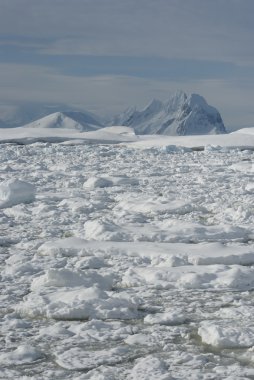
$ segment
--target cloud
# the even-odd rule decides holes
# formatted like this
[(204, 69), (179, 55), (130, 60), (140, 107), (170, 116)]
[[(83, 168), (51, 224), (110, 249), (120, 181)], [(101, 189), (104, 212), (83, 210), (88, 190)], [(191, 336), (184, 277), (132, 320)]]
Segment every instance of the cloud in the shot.
[[(215, 0), (211, 1), (197, 0), (138, 0), (53, 0), (1, 0), (0, 31), (0, 36), (8, 36), (38, 39), (38, 49), (45, 54), (109, 55), (142, 56), (153, 56), (183, 59), (183, 58), (194, 59), (230, 61), (241, 64), (253, 64), (252, 38), (254, 30), (252, 18), (254, 11), (254, 0)], [(41, 45), (40, 38), (47, 39), (48, 43)]]

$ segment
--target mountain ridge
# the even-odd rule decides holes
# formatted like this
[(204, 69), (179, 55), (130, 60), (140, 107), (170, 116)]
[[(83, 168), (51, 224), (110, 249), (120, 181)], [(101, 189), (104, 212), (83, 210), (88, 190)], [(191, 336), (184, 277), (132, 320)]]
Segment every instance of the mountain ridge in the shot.
[(51, 105), (36, 103), (24, 103), (19, 105), (11, 104), (13, 105), (0, 104), (0, 128), (12, 128), (24, 126), (32, 123), (52, 114), (59, 112), (63, 113), (76, 120), (77, 116), (81, 122), (81, 124), (86, 121), (89, 124), (94, 124), (103, 127), (104, 125), (100, 117), (90, 112), (76, 107), (70, 106), (63, 104), (49, 104)]
[(209, 105), (203, 97), (197, 94), (192, 94), (188, 95), (181, 90), (164, 102), (154, 99), (144, 108), (139, 111), (136, 107), (129, 108), (112, 119), (110, 125), (125, 125), (133, 128), (137, 134), (154, 134), (175, 135), (218, 134), (227, 132), (220, 114), (216, 108)]
[(193, 94), (187, 95), (184, 91), (179, 91), (165, 101), (154, 99), (142, 109), (135, 107), (130, 107), (112, 118), (109, 122), (90, 112), (64, 105), (56, 104), (49, 105), (29, 104), (17, 106), (8, 106), (0, 105), (0, 128), (20, 127), (20, 126), (32, 128), (53, 128), (74, 129), (80, 131), (92, 131), (97, 129), (115, 125), (131, 127), (139, 135), (146, 134), (173, 135), (187, 135), (216, 134), (227, 133), (226, 129), (220, 114), (217, 109), (209, 105), (203, 97), (197, 94)]

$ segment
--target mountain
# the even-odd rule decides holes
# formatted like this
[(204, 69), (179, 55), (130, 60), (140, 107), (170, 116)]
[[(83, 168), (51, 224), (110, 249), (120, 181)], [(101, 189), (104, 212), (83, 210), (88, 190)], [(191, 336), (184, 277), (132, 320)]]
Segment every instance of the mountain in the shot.
[(213, 107), (207, 104), (206, 100), (202, 96), (195, 94), (187, 95), (183, 92), (179, 92), (164, 102), (155, 99), (147, 106), (141, 110), (133, 107), (116, 116), (108, 123), (104, 122), (98, 117), (89, 112), (61, 104), (56, 104), (50, 105), (29, 103), (18, 105), (0, 105), (0, 128), (7, 128), (24, 126), (34, 128), (38, 127), (47, 128), (63, 128), (74, 129), (82, 131), (89, 131), (104, 127), (106, 125), (121, 125), (133, 128), (136, 134), (186, 135), (213, 134), (227, 133), (219, 112)]
[(7, 128), (24, 126), (44, 117), (54, 113), (63, 113), (64, 115), (73, 119), (79, 123), (84, 126), (88, 125), (97, 125), (103, 127), (102, 121), (96, 116), (89, 112), (81, 110), (77, 108), (70, 107), (66, 105), (60, 104), (47, 105), (43, 104), (27, 103), (16, 105), (10, 105), (0, 104), (0, 128)]
[(104, 126), (101, 124), (89, 114), (87, 114), (80, 112), (71, 111), (69, 112), (57, 112), (53, 113), (31, 123), (24, 125), (24, 127), (31, 128), (56, 128), (69, 129), (73, 129), (81, 131), (93, 131)]
[(184, 92), (178, 92), (165, 102), (155, 99), (147, 106), (143, 110), (138, 110), (135, 108), (128, 108), (127, 110), (113, 118), (110, 123), (112, 125), (123, 125), (131, 127), (135, 130), (136, 134), (151, 134), (174, 135), (189, 135), (212, 134), (219, 134), (226, 133), (225, 127), (219, 112), (213, 107), (207, 104), (206, 100), (201, 96), (197, 94), (186, 95)]

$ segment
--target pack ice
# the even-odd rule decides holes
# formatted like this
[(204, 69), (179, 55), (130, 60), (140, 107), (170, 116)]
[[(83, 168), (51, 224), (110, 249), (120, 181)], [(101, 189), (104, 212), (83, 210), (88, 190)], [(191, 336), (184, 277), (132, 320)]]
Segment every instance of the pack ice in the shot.
[(176, 137), (169, 143), (168, 137), (136, 137), (129, 128), (113, 127), (107, 131), (77, 132), (43, 131), (31, 128), (30, 140), (27, 130), (18, 132), (17, 139), (2, 143), (0, 151), (0, 231), (1, 289), (0, 296), (1, 312), (0, 379), (143, 380), (153, 379), (166, 380), (254, 379), (254, 230), (253, 190), (254, 186), (252, 138), (250, 133), (236, 133), (225, 142), (225, 135), (219, 136), (208, 146), (208, 137)]

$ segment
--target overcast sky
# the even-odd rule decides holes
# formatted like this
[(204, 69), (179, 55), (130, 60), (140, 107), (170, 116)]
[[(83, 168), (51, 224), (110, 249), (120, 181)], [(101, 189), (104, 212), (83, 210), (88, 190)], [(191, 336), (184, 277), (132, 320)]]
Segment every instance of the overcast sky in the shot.
[(75, 105), (102, 115), (117, 112), (131, 105), (143, 106), (153, 98), (166, 99), (170, 94), (179, 89), (189, 92), (196, 92), (204, 96), (210, 104), (218, 108), (227, 126), (254, 126), (254, 21), (254, 0), (0, 0), (0, 103), (28, 102), (65, 103)]

